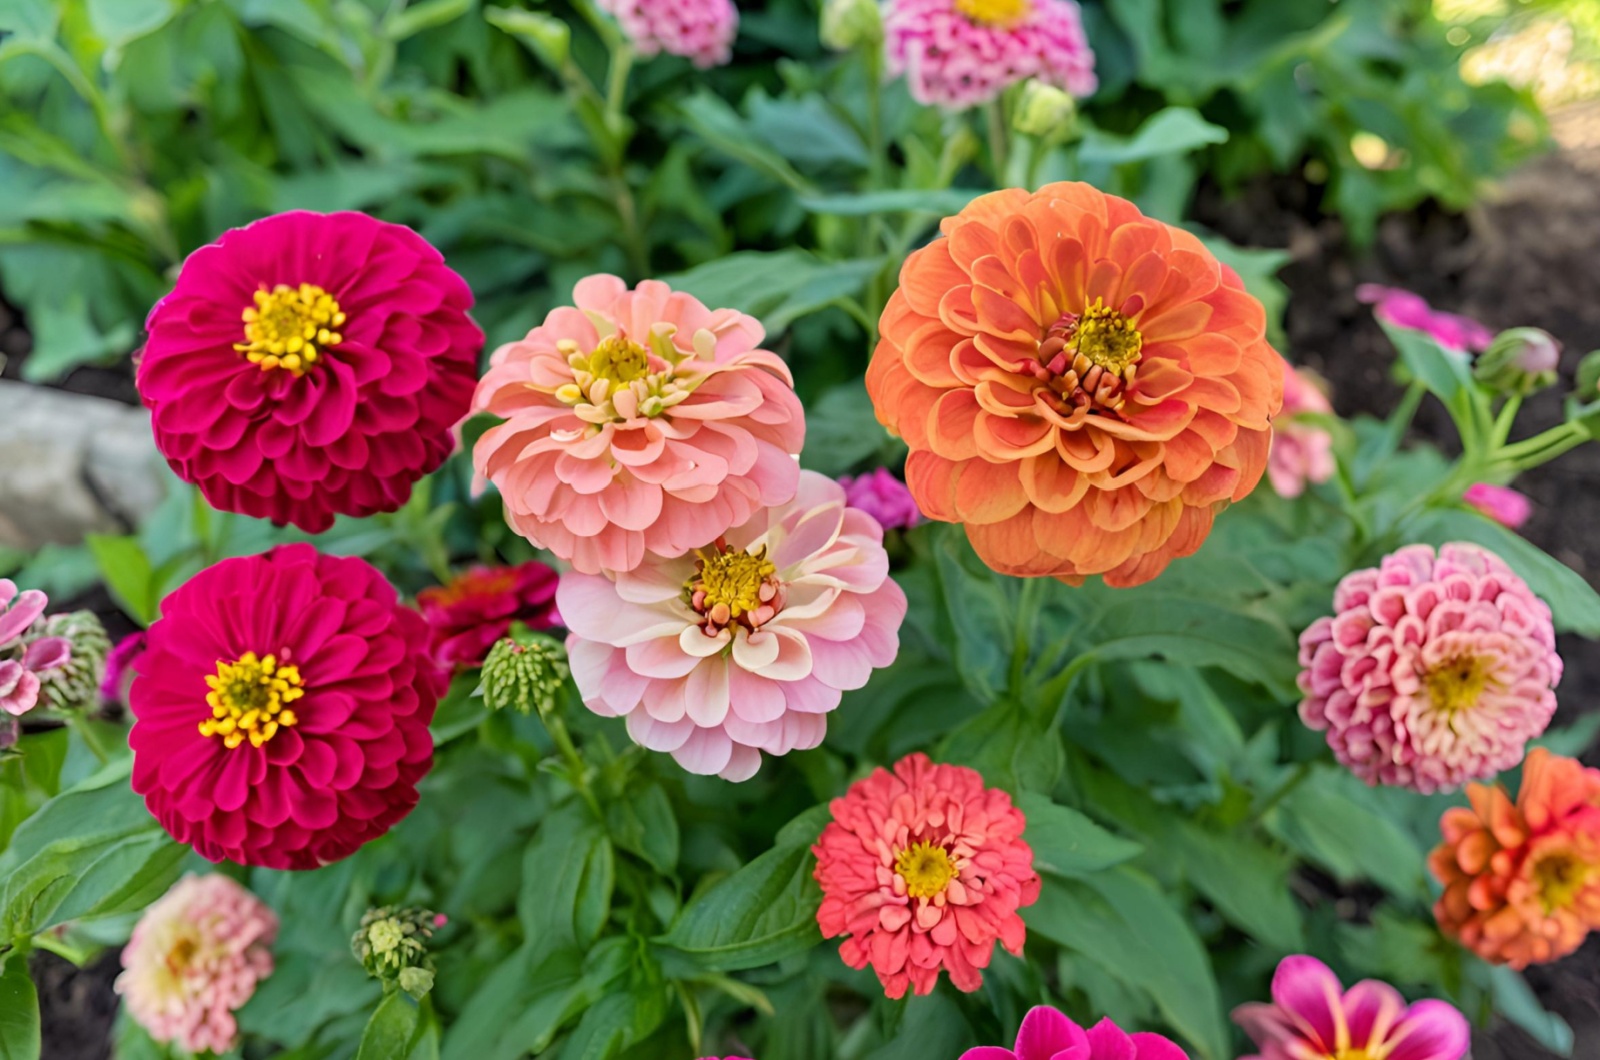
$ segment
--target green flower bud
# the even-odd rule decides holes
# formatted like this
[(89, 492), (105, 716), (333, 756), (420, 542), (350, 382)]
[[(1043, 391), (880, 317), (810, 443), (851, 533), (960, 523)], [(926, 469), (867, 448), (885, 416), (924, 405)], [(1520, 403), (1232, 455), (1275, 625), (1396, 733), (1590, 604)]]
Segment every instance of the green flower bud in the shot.
[(497, 642), (489, 652), (482, 669), (482, 690), (486, 705), (493, 710), (516, 709), (525, 714), (537, 710), (541, 717), (549, 715), (555, 708), (557, 695), (570, 674), (570, 668), (563, 648), (555, 639), (545, 634), (528, 632), (524, 628)]
[(393, 980), (414, 997), (419, 998), (431, 989), (433, 978), (433, 964), (427, 950), (427, 943), (436, 927), (444, 923), (446, 919), (428, 910), (415, 907), (380, 907), (369, 910), (363, 917), (351, 943), (353, 955), (372, 976), (387, 981)]
[(399, 987), (414, 999), (419, 1001), (432, 989), (434, 982), (434, 972), (429, 968), (412, 967), (401, 970), (397, 977)]
[(1035, 137), (1042, 137), (1069, 132), (1075, 122), (1076, 104), (1072, 96), (1062, 89), (1038, 80), (1026, 81), (1014, 115), (1014, 126), (1018, 132)]
[(39, 673), (41, 701), (50, 708), (58, 710), (90, 710), (98, 706), (111, 644), (105, 628), (92, 611), (79, 611), (48, 616), (35, 625), (28, 637), (30, 641), (45, 638), (65, 638), (71, 645), (71, 656), (66, 664)]
[(883, 41), (882, 17), (877, 0), (825, 0), (822, 10), (820, 34), (822, 42), (829, 48), (840, 51), (848, 51), (861, 46), (876, 46)]
[(1551, 385), (1557, 380), (1561, 348), (1559, 343), (1546, 332), (1536, 328), (1525, 327), (1509, 329), (1497, 335), (1487, 350), (1478, 357), (1473, 367), (1474, 376), (1481, 382), (1501, 393), (1528, 394)]

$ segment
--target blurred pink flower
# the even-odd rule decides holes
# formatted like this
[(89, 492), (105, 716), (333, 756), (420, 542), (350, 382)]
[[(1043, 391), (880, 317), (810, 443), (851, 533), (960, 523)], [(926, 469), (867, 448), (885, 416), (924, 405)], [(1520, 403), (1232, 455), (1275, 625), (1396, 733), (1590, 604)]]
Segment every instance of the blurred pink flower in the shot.
[(127, 702), (128, 692), (135, 675), (133, 667), (136, 660), (145, 651), (147, 634), (142, 630), (123, 637), (108, 655), (105, 673), (100, 690), (102, 701), (108, 704)]
[(506, 635), (515, 620), (534, 630), (546, 630), (559, 623), (554, 600), (559, 575), (553, 568), (536, 560), (509, 567), (475, 567), (458, 575), (447, 585), (426, 588), (417, 594), (417, 604), (430, 629), (430, 649), (437, 665), (449, 669), (481, 665), (494, 643)]
[(4, 649), (22, 636), (43, 613), (48, 602), (46, 594), (37, 590), (19, 591), (15, 583), (8, 579), (0, 579), (0, 649)]
[(1271, 987), (1273, 1003), (1249, 1003), (1234, 1009), (1233, 1018), (1254, 1041), (1260, 1053), (1242, 1060), (1461, 1060), (1470, 1045), (1469, 1025), (1460, 1012), (1441, 1000), (1423, 1000), (1408, 1006), (1398, 991), (1386, 983), (1366, 979), (1347, 990), (1327, 966), (1311, 956), (1298, 955), (1285, 958), (1278, 966)]
[(739, 22), (738, 10), (732, 0), (597, 0), (600, 7), (615, 17), (641, 56), (648, 57), (663, 52), (691, 59), (697, 67), (706, 68), (725, 64), (730, 60)]
[(0, 711), (13, 717), (25, 714), (38, 704), (41, 690), (40, 674), (65, 665), (71, 660), (71, 642), (63, 637), (39, 637), (25, 643), (21, 640), (42, 615), (48, 603), (47, 595), (37, 590), (19, 591), (15, 583), (7, 579), (0, 579)]
[(185, 876), (163, 897), (146, 909), (121, 957), (124, 970), (115, 983), (130, 1016), (157, 1041), (174, 1043), (190, 1053), (226, 1052), (236, 1044), (238, 1033), (234, 1013), (250, 999), (260, 981), (274, 970), (270, 947), (278, 928), (278, 918), (265, 904), (226, 875)]
[(1404, 786), (1429, 795), (1510, 768), (1522, 759), (1526, 743), (1544, 731), (1554, 711), (1563, 662), (1556, 651), (1551, 611), (1498, 556), (1474, 544), (1444, 544), (1436, 555), (1428, 545), (1410, 545), (1384, 558), (1378, 568), (1354, 571), (1340, 582), (1334, 597), (1334, 616), (1320, 618), (1300, 636), (1300, 717), (1311, 728), (1323, 732), (1339, 761), (1368, 783)]
[(869, 513), (886, 529), (907, 528), (922, 521), (922, 516), (907, 486), (886, 468), (880, 467), (859, 476), (842, 476), (838, 481), (845, 491), (847, 505)]
[(1273, 434), (1267, 470), (1274, 489), (1283, 497), (1294, 498), (1303, 492), (1307, 483), (1326, 482), (1336, 472), (1331, 433), (1319, 424), (1296, 418), (1297, 414), (1306, 413), (1331, 415), (1333, 411), (1319, 378), (1306, 369), (1295, 368), (1284, 373), (1284, 397), (1281, 415), (1273, 424)]
[(998, 97), (1007, 87), (1032, 77), (1082, 97), (1095, 90), (1094, 58), (1083, 29), (1078, 5), (1072, 0), (892, 0), (885, 11), (884, 30), (890, 76), (906, 75), (911, 95), (920, 103), (958, 110), (975, 107)]
[(1394, 326), (1426, 333), (1443, 347), (1459, 352), (1475, 352), (1485, 350), (1494, 339), (1493, 332), (1479, 322), (1461, 315), (1435, 310), (1419, 295), (1402, 289), (1375, 284), (1362, 284), (1355, 290), (1358, 300), (1373, 305), (1375, 315)]
[(570, 572), (562, 577), (556, 602), (571, 635), (567, 643), (573, 678), (589, 709), (603, 716), (625, 716), (630, 737), (646, 748), (670, 753), (687, 771), (748, 780), (759, 768), (762, 751), (776, 756), (821, 744), (828, 713), (838, 706), (843, 691), (863, 687), (874, 668), (889, 665), (898, 653), (898, 631), (908, 604), (889, 574), (881, 527), (864, 511), (846, 507), (843, 488), (821, 474), (803, 471), (794, 501), (762, 512), (690, 556), (667, 559), (651, 556), (637, 569), (608, 576)]
[(962, 1054), (960, 1060), (1057, 1060), (1062, 1057), (1074, 1060), (1189, 1060), (1183, 1050), (1165, 1037), (1147, 1032), (1128, 1034), (1106, 1017), (1087, 1031), (1057, 1009), (1037, 1005), (1023, 1019), (1013, 1048), (986, 1046), (970, 1049)]
[(1531, 517), (1532, 507), (1530, 500), (1523, 494), (1507, 487), (1488, 483), (1478, 483), (1468, 487), (1463, 496), (1463, 500), (1491, 519), (1511, 529), (1518, 529)]

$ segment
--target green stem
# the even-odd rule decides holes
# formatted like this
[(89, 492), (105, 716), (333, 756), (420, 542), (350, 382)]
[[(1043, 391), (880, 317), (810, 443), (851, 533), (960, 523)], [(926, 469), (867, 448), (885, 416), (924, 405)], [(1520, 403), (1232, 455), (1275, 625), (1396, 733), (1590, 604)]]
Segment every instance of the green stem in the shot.
[(629, 44), (624, 43), (617, 46), (612, 53), (608, 76), (606, 99), (606, 112), (608, 123), (619, 129), (624, 110), (628, 82), (635, 55), (633, 47)]
[(1027, 662), (1031, 651), (1034, 629), (1040, 609), (1044, 587), (1042, 578), (1028, 578), (1023, 581), (1017, 610), (1014, 621), (1014, 640), (1008, 688), (1011, 698), (1021, 702)]
[(598, 820), (604, 821), (605, 817), (588, 781), (586, 764), (579, 753), (562, 718), (558, 713), (552, 712), (541, 719), (567, 764), (571, 782)]
[(1413, 380), (1408, 386), (1394, 412), (1390, 415), (1385, 432), (1384, 450), (1387, 455), (1398, 451), (1426, 393), (1426, 388), (1422, 382)]
[(1007, 187), (1008, 157), (1007, 132), (1003, 101), (997, 98), (985, 105), (984, 110), (995, 185), (1000, 188)]
[(1078, 655), (1062, 671), (1043, 686), (1037, 695), (1041, 716), (1046, 710), (1057, 711), (1080, 674), (1098, 660), (1093, 650)]
[(1523, 403), (1523, 395), (1513, 393), (1506, 401), (1496, 418), (1491, 432), (1490, 445), (1491, 452), (1501, 448), (1507, 440), (1515, 419)]
[(1262, 819), (1305, 781), (1311, 775), (1312, 769), (1311, 762), (1302, 762), (1297, 765), (1292, 776), (1275, 790), (1254, 812), (1253, 817), (1257, 822)]
[(1582, 426), (1571, 422), (1561, 424), (1524, 441), (1500, 448), (1493, 458), (1496, 463), (1510, 464), (1519, 471), (1540, 465), (1589, 440), (1589, 434)]

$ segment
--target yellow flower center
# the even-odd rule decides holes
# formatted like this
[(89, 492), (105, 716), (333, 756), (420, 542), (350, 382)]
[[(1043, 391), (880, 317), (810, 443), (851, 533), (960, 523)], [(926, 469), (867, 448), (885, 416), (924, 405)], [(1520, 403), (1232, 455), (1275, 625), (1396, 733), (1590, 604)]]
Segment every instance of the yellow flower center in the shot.
[(767, 557), (766, 545), (753, 552), (736, 550), (724, 545), (696, 551), (698, 573), (685, 584), (691, 605), (698, 613), (710, 615), (717, 625), (725, 625), (729, 620), (737, 619), (770, 603), (774, 596), (776, 567)]
[(649, 374), (650, 369), (647, 351), (641, 346), (619, 333), (602, 340), (588, 358), (588, 369), (596, 378), (609, 380), (613, 385), (630, 383)]
[(1595, 870), (1595, 866), (1585, 863), (1568, 851), (1558, 851), (1544, 855), (1533, 866), (1532, 875), (1539, 891), (1541, 901), (1546, 915), (1571, 906), (1579, 893), (1587, 886)]
[(1484, 692), (1493, 683), (1489, 662), (1482, 657), (1469, 655), (1447, 660), (1429, 671), (1424, 678), (1430, 702), (1437, 711), (1452, 715), (1475, 706)]
[[(554, 392), (556, 399), (574, 408), (577, 417), (598, 428), (604, 423), (659, 417), (689, 397), (702, 378), (691, 371), (678, 374), (685, 355), (671, 343), (675, 328), (659, 324), (650, 332), (648, 349), (620, 331), (604, 337), (594, 349), (586, 354), (574, 339), (558, 340), (557, 347), (572, 369), (574, 381), (560, 385)], [(703, 329), (695, 335), (696, 354), (710, 360), (714, 352), (715, 336)], [(653, 368), (650, 358), (652, 354), (666, 364), (662, 369)]]
[(242, 311), (246, 342), (234, 344), (234, 348), (265, 371), (281, 367), (299, 377), (323, 358), (328, 348), (339, 344), (344, 339), (338, 330), (348, 319), (333, 296), (318, 285), (303, 283), (296, 288), (280, 283), (271, 290), (256, 290), (253, 304)]
[(1097, 299), (1079, 318), (1071, 345), (1076, 352), (1109, 373), (1119, 374), (1139, 360), (1144, 338), (1130, 319)]
[(895, 860), (895, 871), (905, 882), (908, 895), (915, 898), (932, 898), (943, 892), (949, 881), (957, 875), (957, 870), (948, 853), (943, 847), (928, 841), (922, 841), (911, 845), (900, 851)]
[(192, 937), (185, 936), (179, 938), (169, 950), (165, 962), (168, 971), (175, 976), (181, 976), (187, 968), (198, 949), (198, 942)]
[(956, 9), (973, 23), (1000, 28), (1011, 28), (1027, 18), (1031, 10), (1031, 0), (956, 0)]
[(277, 733), (280, 727), (297, 725), (298, 717), (287, 706), (304, 696), (303, 680), (296, 666), (280, 666), (274, 654), (259, 657), (253, 652), (247, 652), (233, 663), (218, 661), (216, 674), (205, 678), (210, 691), (205, 698), (213, 716), (198, 723), (200, 733), (207, 737), (220, 736), (228, 749), (237, 748), (247, 738), (253, 747), (261, 747)]
[(1330, 1055), (1329, 1060), (1381, 1060), (1378, 1056), (1370, 1052), (1366, 1047), (1361, 1048), (1349, 1048), (1341, 1049)]

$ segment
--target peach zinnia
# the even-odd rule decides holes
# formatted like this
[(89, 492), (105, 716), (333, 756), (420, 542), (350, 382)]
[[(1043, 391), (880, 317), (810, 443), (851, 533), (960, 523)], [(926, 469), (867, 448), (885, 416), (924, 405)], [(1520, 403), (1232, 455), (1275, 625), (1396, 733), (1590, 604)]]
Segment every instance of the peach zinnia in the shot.
[(1058, 183), (1032, 194), (1015, 188), (981, 197), (942, 224), (945, 237), (910, 255), (886, 311), (866, 382), (880, 421), (908, 442), (907, 481), (922, 512), (930, 518), (963, 523), (979, 556), (1000, 573), (1078, 580), (1100, 573), (1111, 586), (1141, 585), (1202, 544), (1218, 511), (1252, 491), (1267, 467), (1271, 420), (1282, 404), (1284, 363), (1266, 342), (1264, 308), (1193, 235), (1142, 215), (1133, 204), (1078, 183)]

